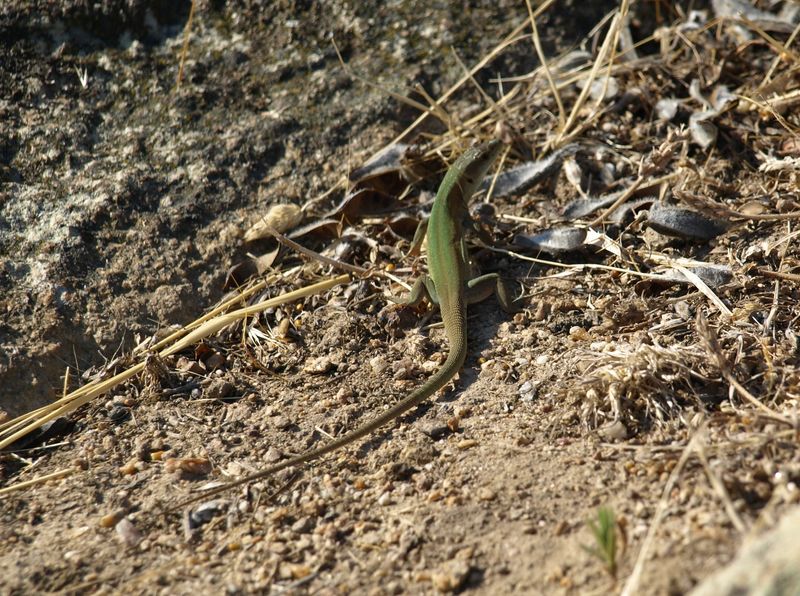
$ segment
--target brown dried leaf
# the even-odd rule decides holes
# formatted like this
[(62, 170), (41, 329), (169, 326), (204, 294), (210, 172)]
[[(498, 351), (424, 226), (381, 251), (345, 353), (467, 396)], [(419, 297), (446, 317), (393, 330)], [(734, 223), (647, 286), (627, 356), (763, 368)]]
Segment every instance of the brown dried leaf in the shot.
[(353, 223), (365, 216), (381, 214), (397, 206), (397, 199), (395, 194), (387, 194), (383, 192), (372, 189), (360, 189), (350, 193), (330, 212), (324, 217), (331, 218), (341, 219), (349, 223)]

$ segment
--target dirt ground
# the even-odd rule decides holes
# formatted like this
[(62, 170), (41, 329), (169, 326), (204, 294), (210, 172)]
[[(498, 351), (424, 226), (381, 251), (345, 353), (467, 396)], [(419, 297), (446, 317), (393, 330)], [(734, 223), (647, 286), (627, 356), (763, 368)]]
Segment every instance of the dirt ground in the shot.
[[(474, 137), (501, 136), (510, 146), (503, 169), (559, 154), (555, 167), (533, 183), (502, 194), (475, 209), (494, 245), (510, 252), (472, 251), (482, 271), (500, 271), (519, 296), (520, 313), (504, 314), (493, 298), (469, 308), (467, 361), (453, 385), (371, 436), (299, 470), (288, 470), (173, 512), (169, 508), (217, 483), (236, 479), (344, 433), (425, 381), (443, 361), (448, 347), (437, 316), (391, 304), (386, 297), (403, 290), (384, 276), (356, 277), (325, 292), (248, 317), (172, 356), (148, 359), (144, 371), (0, 453), (0, 490), (52, 473), (62, 477), (0, 495), (0, 593), (355, 593), (606, 594), (684, 594), (732, 559), (744, 541), (772, 527), (800, 499), (798, 441), (797, 243), (793, 241), (798, 205), (794, 54), (777, 52), (793, 30), (749, 18), (748, 40), (714, 5), (659, 2), (637, 5), (629, 22), (641, 58), (614, 69), (614, 89), (595, 87), (578, 115), (585, 128), (561, 118), (579, 99), (591, 67), (552, 69), (565, 109), (555, 100), (527, 27), (448, 102), (449, 127), (432, 116), (404, 140), (415, 144), (389, 174), (350, 176), (368, 199), (338, 209), (344, 195), (340, 182), (420, 116), (386, 90), (427, 102), (415, 84), (436, 99), (529, 17), (521, 3), (198, 2), (193, 18), (180, 85), (176, 85), (190, 3), (121, 1), (98, 4), (13, 0), (0, 10), (0, 424), (42, 406), (68, 391), (139, 363), (134, 346), (188, 324), (221, 301), (266, 279), (269, 283), (234, 306), (255, 303), (330, 278), (331, 269), (246, 234), (275, 204), (303, 205), (307, 231), (297, 241), (338, 260), (384, 271), (411, 283), (426, 261), (404, 256), (416, 220), (429, 206), (446, 164)], [(545, 57), (601, 54), (615, 2), (564, 2), (535, 17)], [(626, 190), (637, 180), (629, 218), (591, 245), (586, 237), (568, 250), (531, 248), (532, 236), (544, 229), (579, 221), (583, 231), (596, 215), (566, 216), (573, 201)], [(600, 559), (591, 526), (602, 507), (614, 511), (617, 546), (613, 565)], [(693, 220), (658, 219), (653, 197), (691, 211)], [(419, 159), (430, 173), (418, 180), (406, 163), (433, 146), (441, 150)], [(713, 284), (699, 262), (722, 268), (726, 280)], [(753, 108), (744, 99), (789, 96)], [(557, 129), (572, 127), (573, 135), (555, 142)], [(411, 177), (410, 191), (399, 208), (395, 202)]]

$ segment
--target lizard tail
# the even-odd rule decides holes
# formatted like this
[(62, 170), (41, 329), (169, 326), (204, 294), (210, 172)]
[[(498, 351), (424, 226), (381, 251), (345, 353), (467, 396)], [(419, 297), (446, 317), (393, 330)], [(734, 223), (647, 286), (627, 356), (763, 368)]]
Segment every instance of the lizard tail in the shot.
[[(463, 366), (466, 354), (466, 348), (451, 350), (441, 368), (423, 384), (393, 406), (370, 419), (352, 431), (321, 446), (305, 452), (253, 474), (207, 491), (195, 497), (185, 500), (170, 508), (169, 511), (176, 510), (194, 502), (208, 498), (232, 488), (265, 478), (285, 469), (296, 466), (321, 457), (369, 434), (416, 406), (445, 386)], [(455, 344), (465, 346), (465, 341)]]

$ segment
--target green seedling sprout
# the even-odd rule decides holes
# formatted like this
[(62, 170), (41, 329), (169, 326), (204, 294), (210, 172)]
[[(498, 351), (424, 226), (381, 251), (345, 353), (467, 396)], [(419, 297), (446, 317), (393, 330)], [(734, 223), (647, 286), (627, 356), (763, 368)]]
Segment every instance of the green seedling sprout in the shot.
[(617, 525), (613, 510), (609, 507), (600, 507), (597, 511), (597, 519), (590, 519), (588, 523), (595, 539), (595, 544), (591, 546), (583, 546), (584, 550), (598, 558), (602, 561), (611, 577), (616, 579), (618, 554)]

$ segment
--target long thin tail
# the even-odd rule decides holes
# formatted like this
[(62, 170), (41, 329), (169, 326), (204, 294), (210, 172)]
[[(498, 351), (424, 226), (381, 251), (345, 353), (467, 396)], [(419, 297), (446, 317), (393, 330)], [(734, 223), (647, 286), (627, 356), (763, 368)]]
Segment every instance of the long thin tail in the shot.
[(253, 474), (210, 490), (182, 502), (169, 509), (171, 511), (210, 497), (238, 486), (267, 477), (280, 471), (321, 457), (355, 441), (371, 433), (422, 402), (448, 383), (462, 367), (466, 355), (465, 342), (460, 342), (461, 348), (450, 351), (446, 360), (440, 369), (422, 385), (406, 397), (387, 410), (377, 415), (350, 432), (319, 447), (305, 452)]

